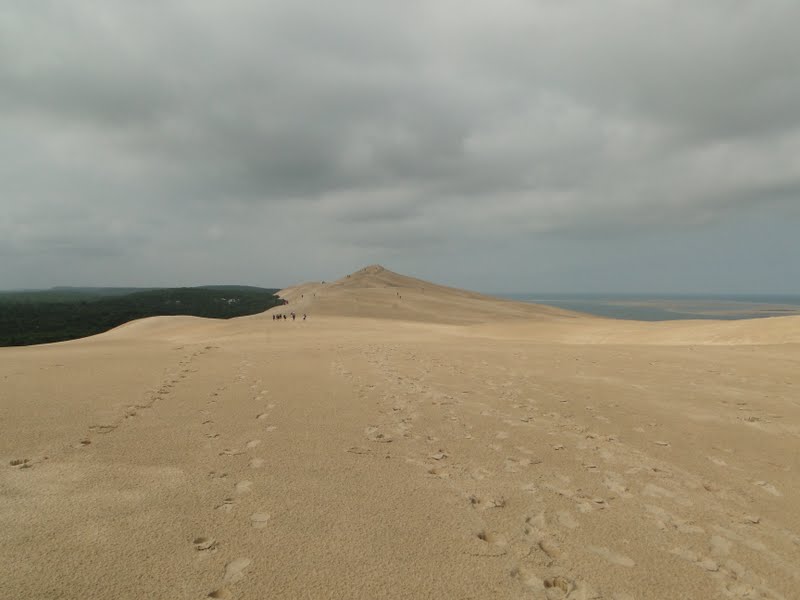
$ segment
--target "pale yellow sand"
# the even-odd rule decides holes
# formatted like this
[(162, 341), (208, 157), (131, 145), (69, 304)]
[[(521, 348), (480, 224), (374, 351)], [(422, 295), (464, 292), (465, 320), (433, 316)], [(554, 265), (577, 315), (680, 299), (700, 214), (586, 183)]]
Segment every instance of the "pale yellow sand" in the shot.
[(172, 599), (229, 598), (530, 598), (553, 599), (800, 598), (800, 317), (753, 321), (649, 324), (612, 321), (458, 292), (371, 268), (332, 284), (309, 284), (284, 291), (290, 310), (309, 313), (309, 321), (273, 322), (269, 313), (225, 322), (188, 318), (156, 318), (133, 323), (95, 338), (40, 347), (0, 349), (0, 579), (4, 595), (13, 599), (90, 598)]

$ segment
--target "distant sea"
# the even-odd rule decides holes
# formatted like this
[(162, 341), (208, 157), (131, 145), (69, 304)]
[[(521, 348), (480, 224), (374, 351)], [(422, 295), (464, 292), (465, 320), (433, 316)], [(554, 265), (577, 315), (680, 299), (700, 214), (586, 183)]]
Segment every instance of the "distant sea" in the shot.
[(791, 315), (800, 314), (800, 295), (676, 295), (654, 296), (627, 294), (612, 295), (606, 294), (500, 294), (504, 298), (553, 306), (569, 310), (618, 319), (653, 321), (696, 319), (717, 319), (730, 320)]

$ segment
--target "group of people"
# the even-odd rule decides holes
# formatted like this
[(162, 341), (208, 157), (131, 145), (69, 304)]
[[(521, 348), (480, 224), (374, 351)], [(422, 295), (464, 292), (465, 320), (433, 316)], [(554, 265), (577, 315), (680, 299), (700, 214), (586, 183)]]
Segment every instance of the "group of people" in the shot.
[[(273, 320), (287, 320), (288, 318), (286, 314), (273, 314), (272, 317)], [(297, 314), (291, 311), (290, 315), (292, 320), (296, 320)], [(306, 321), (307, 317), (308, 316), (304, 313), (302, 316), (302, 320)]]

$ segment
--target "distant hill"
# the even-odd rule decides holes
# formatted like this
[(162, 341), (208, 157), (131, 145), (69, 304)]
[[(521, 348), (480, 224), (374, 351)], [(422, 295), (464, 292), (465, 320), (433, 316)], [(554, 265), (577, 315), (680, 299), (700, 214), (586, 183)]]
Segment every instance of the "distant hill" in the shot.
[(232, 285), (206, 285), (204, 286), (198, 286), (199, 288), (213, 290), (236, 291), (266, 291), (272, 293), (277, 293), (281, 288), (263, 288), (254, 286)]
[(93, 293), (101, 295), (116, 295), (156, 289), (163, 289), (165, 288), (151, 287), (97, 287), (75, 286), (55, 286), (44, 291), (62, 291), (82, 293)]
[[(48, 289), (35, 289), (0, 291), (0, 304), (22, 302), (43, 303), (85, 301), (111, 297), (118, 297), (140, 292), (179, 288), (137, 287), (92, 287), (70, 286), (55, 286)], [(207, 285), (205, 286), (195, 286), (186, 289), (202, 289), (224, 291), (240, 291), (263, 292), (275, 294), (280, 288), (263, 288), (254, 286), (232, 285)]]
[(580, 314), (547, 306), (506, 300), (466, 290), (448, 287), (397, 273), (378, 265), (371, 265), (332, 282), (307, 283), (280, 290), (279, 295), (290, 302), (296, 312), (320, 315), (360, 317), (455, 324), (481, 323), (501, 319), (531, 319), (544, 320), (577, 318)]
[(0, 293), (0, 304), (25, 302), (30, 303), (48, 303), (69, 302), (85, 300), (94, 300), (106, 297), (122, 296), (128, 294), (154, 288), (70, 288), (62, 287), (43, 290), (5, 291)]
[(133, 320), (152, 316), (183, 315), (223, 319), (260, 313), (285, 302), (274, 294), (278, 290), (245, 286), (230, 286), (220, 285), (189, 288), (77, 288), (63, 287), (47, 290), (0, 293), (0, 346), (17, 346), (62, 341), (98, 334)]

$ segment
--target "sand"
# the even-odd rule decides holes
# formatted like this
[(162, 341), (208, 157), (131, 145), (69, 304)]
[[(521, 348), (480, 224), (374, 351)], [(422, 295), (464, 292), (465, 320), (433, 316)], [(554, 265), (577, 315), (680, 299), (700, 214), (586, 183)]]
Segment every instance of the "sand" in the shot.
[(0, 349), (0, 580), (8, 598), (30, 599), (501, 598), (523, 599), (800, 598), (800, 317), (728, 322), (631, 323), (602, 319), (453, 290), (370, 267), (332, 284), (307, 284), (283, 291), (291, 310), (308, 313), (309, 320), (273, 322), (270, 313), (221, 322), (187, 317), (145, 319), (85, 340), (34, 347)]

